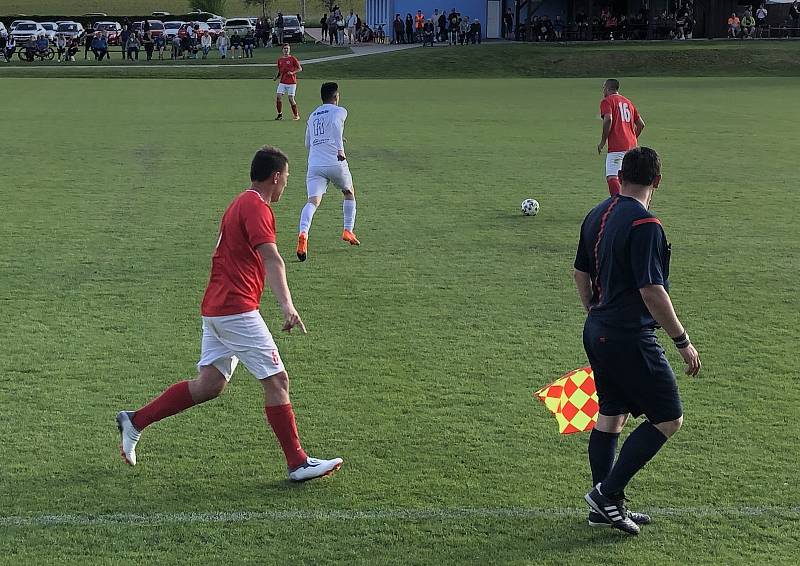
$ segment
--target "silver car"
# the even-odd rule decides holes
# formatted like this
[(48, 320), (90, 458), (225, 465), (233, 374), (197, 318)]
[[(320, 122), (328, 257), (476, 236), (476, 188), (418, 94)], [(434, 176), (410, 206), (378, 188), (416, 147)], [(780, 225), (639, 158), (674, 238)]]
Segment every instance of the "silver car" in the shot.
[(39, 24), (30, 20), (18, 22), (11, 34), (17, 44), (22, 44), (41, 35), (45, 35), (45, 29)]
[(85, 34), (85, 30), (81, 23), (70, 21), (58, 22), (58, 33), (64, 36), (69, 40), (76, 37), (78, 40), (82, 40)]
[(249, 18), (231, 18), (226, 21), (224, 28), (225, 33), (230, 39), (235, 33), (242, 37), (255, 32), (255, 27), (251, 22)]
[(167, 41), (171, 41), (178, 33), (179, 29), (187, 22), (179, 21), (165, 21), (164, 24), (164, 35)]
[(58, 30), (58, 24), (54, 22), (41, 22), (40, 25), (44, 28), (47, 39), (52, 42), (55, 41), (56, 34)]

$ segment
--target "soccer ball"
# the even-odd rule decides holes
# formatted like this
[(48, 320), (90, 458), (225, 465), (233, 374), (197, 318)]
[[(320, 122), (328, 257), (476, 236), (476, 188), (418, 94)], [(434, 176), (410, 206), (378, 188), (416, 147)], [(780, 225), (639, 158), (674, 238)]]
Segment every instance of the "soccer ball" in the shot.
[(540, 206), (538, 202), (534, 199), (525, 199), (521, 204), (521, 210), (524, 216), (534, 216), (539, 212)]

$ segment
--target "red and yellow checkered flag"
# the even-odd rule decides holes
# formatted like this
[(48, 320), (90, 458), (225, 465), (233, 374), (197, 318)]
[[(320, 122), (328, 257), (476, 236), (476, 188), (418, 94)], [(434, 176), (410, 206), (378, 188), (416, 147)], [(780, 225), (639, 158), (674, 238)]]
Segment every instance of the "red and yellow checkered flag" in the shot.
[(598, 398), (596, 392), (594, 379), (591, 367), (587, 367), (575, 370), (563, 376), (554, 382), (538, 390), (533, 394), (556, 416), (560, 434), (569, 434), (593, 429), (599, 410)]

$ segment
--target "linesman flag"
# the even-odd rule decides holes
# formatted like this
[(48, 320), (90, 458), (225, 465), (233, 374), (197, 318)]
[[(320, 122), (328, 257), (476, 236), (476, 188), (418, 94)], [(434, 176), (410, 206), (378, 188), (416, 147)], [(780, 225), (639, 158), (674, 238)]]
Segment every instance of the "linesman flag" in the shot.
[(534, 394), (554, 415), (558, 423), (560, 434), (570, 434), (593, 429), (599, 412), (599, 407), (593, 374), (590, 366), (572, 371), (554, 382), (538, 390)]

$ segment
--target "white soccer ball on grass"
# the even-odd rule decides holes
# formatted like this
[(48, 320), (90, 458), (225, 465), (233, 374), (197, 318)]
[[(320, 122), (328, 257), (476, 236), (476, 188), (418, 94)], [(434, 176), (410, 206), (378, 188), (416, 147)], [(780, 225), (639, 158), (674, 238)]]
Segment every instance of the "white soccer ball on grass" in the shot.
[(537, 200), (528, 198), (524, 200), (521, 204), (521, 210), (524, 216), (535, 216), (539, 212), (540, 206)]

